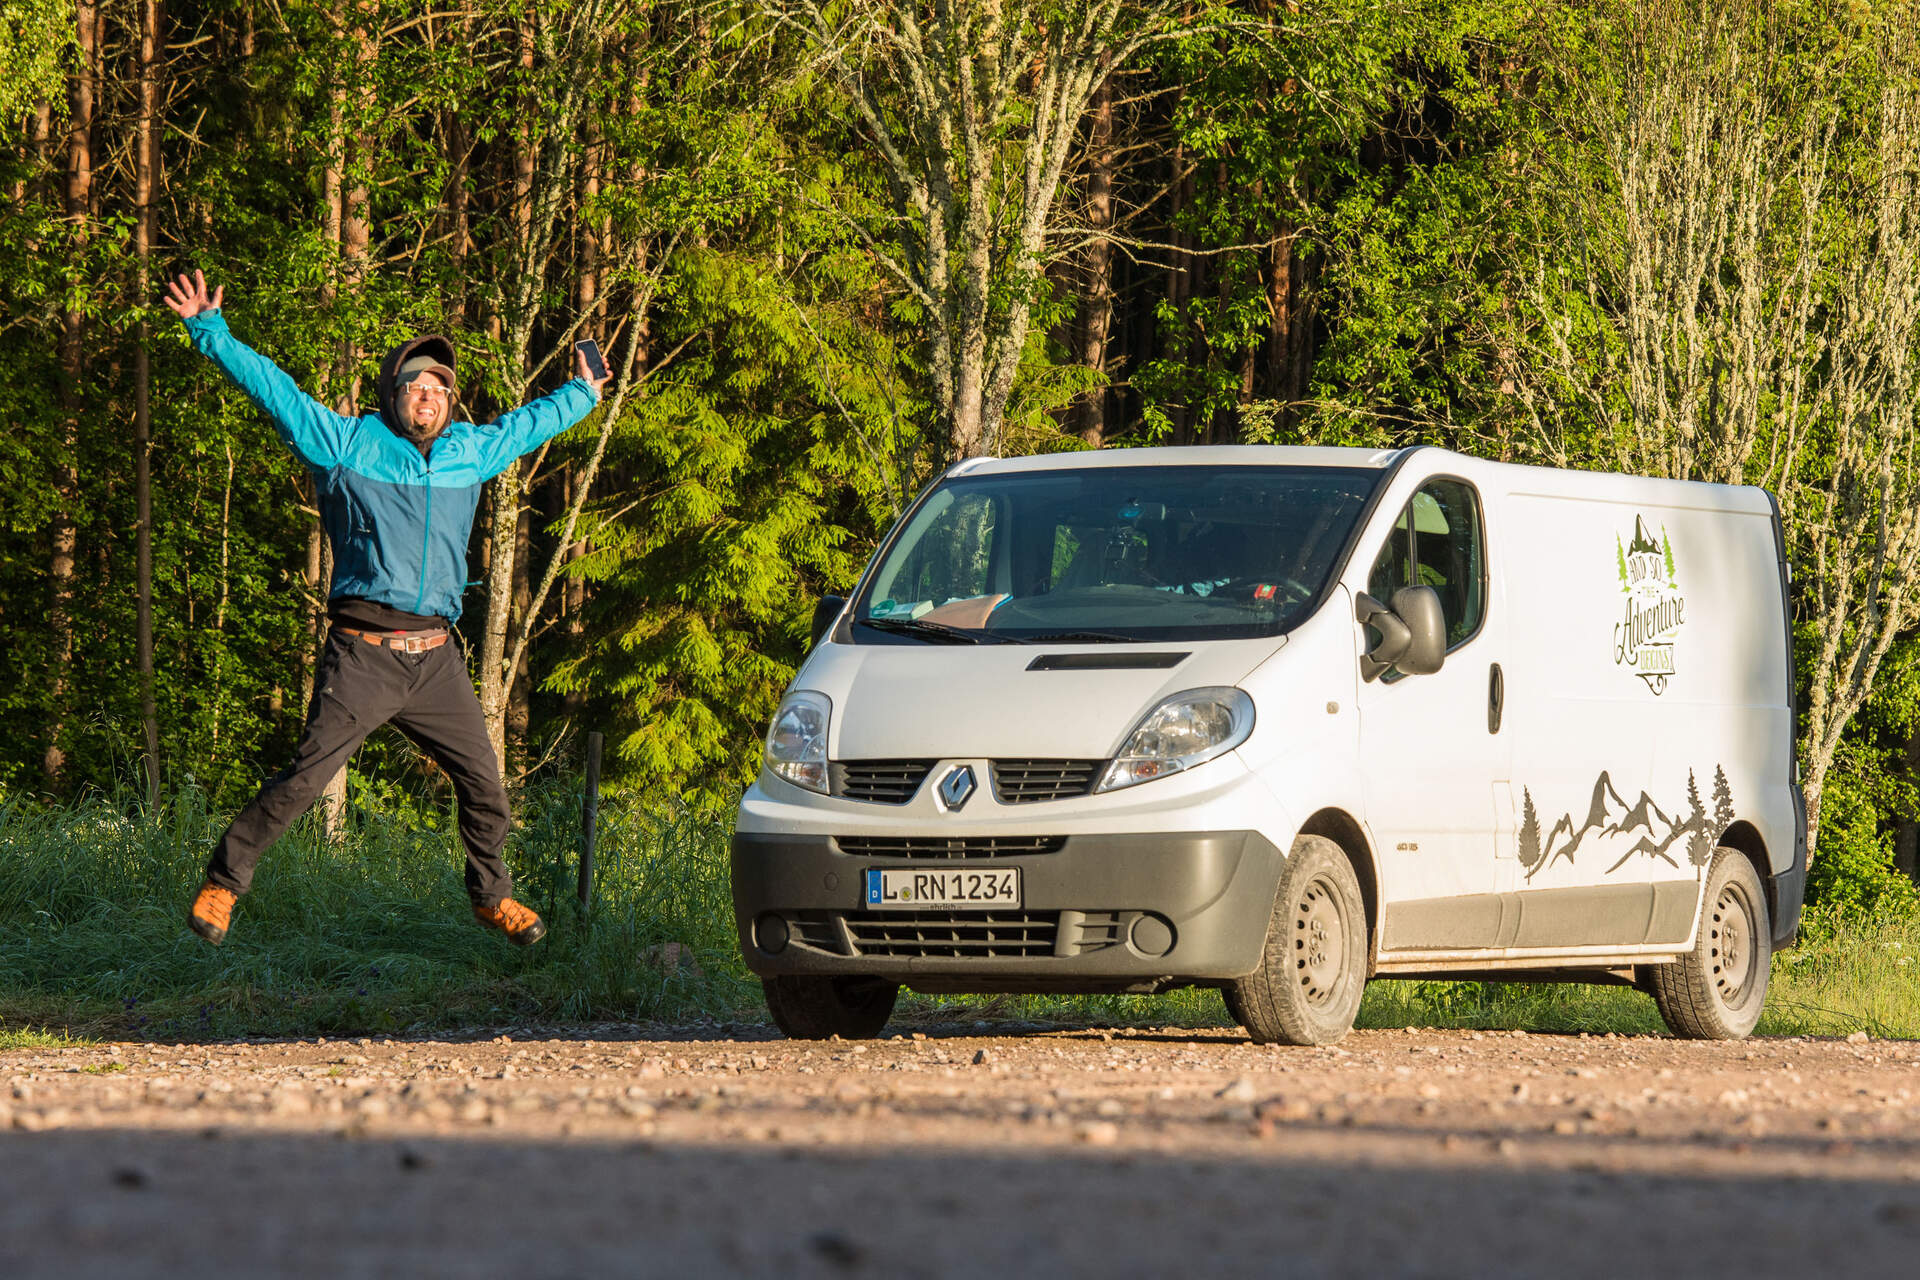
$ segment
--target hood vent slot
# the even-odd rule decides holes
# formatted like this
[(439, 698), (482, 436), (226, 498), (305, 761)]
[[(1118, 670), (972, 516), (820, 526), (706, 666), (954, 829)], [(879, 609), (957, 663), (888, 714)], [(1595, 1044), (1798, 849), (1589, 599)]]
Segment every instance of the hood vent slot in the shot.
[(1177, 666), (1190, 656), (1190, 652), (1076, 652), (1039, 655), (1025, 669), (1032, 671), (1067, 670), (1140, 670), (1169, 669)]

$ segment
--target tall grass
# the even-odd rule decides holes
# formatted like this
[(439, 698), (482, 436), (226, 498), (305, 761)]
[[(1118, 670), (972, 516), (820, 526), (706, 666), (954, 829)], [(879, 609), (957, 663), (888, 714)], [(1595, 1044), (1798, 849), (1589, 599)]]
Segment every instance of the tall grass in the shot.
[[(98, 799), (58, 810), (0, 802), (0, 1026), (57, 1025), (83, 1031), (169, 1038), (256, 1033), (362, 1033), (509, 1021), (671, 1018), (751, 1007), (758, 994), (736, 962), (727, 885), (725, 820), (690, 814), (661, 818), (616, 805), (601, 808), (594, 898), (583, 916), (573, 895), (579, 824), (578, 794), (560, 784), (522, 798), (522, 825), (508, 850), (517, 894), (549, 919), (549, 939), (525, 951), (474, 925), (464, 890), (458, 842), (444, 813), (414, 803), (355, 804), (340, 838), (329, 843), (306, 818), (266, 856), (224, 946), (212, 948), (185, 929), (185, 910), (227, 815), (210, 813), (196, 792), (184, 792), (155, 813)], [(692, 963), (663, 964), (665, 943), (677, 943)]]
[[(189, 789), (153, 813), (135, 802), (98, 798), (59, 809), (0, 799), (0, 1049), (30, 1043), (25, 1028), (56, 1028), (63, 1034), (187, 1039), (238, 1034), (366, 1034), (533, 1021), (764, 1020), (757, 984), (741, 963), (733, 930), (726, 861), (726, 815), (658, 814), (628, 802), (601, 806), (594, 899), (584, 914), (574, 902), (580, 817), (577, 786), (559, 780), (522, 795), (509, 856), (519, 896), (549, 919), (550, 937), (525, 951), (473, 925), (463, 887), (459, 844), (444, 807), (360, 784), (341, 837), (328, 843), (308, 818), (269, 852), (223, 946), (213, 949), (185, 929), (184, 910), (227, 818)], [(1870, 1034), (1920, 1038), (1920, 918), (1844, 918), (1813, 911), (1805, 946), (1777, 957), (1762, 1034)], [(1629, 988), (1438, 982), (1374, 982), (1361, 1009), (1360, 1025), (1651, 1033), (1663, 1029), (1651, 999)], [(1225, 1012), (1213, 991), (1184, 991), (1161, 997), (905, 997), (897, 1017), (906, 1024), (1024, 1021), (1225, 1025)]]

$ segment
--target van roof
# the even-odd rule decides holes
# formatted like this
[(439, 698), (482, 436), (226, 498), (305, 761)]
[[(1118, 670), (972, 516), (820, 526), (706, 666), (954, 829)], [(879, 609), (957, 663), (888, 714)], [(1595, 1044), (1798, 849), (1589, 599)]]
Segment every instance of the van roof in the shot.
[(1018, 472), (1117, 467), (1205, 465), (1210, 466), (1309, 466), (1384, 469), (1405, 451), (1339, 447), (1269, 446), (1222, 446), (1105, 448), (1009, 458), (975, 458), (962, 461), (949, 470), (948, 476), (1001, 474)]

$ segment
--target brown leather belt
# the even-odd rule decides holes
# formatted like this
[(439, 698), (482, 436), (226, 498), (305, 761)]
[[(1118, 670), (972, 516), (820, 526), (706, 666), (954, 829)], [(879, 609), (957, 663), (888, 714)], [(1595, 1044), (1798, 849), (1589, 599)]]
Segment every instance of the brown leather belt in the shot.
[(450, 638), (450, 632), (445, 630), (398, 632), (371, 632), (340, 626), (334, 628), (343, 634), (356, 637), (368, 643), (411, 653), (428, 651), (447, 643)]

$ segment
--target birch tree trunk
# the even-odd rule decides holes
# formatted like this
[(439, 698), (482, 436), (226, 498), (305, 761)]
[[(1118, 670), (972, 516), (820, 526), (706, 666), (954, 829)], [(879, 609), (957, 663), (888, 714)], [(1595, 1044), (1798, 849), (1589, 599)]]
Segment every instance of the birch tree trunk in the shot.
[[(490, 484), (487, 535), (486, 605), (482, 637), (478, 694), (492, 747), (505, 776), (507, 717), (512, 682), (504, 667), (519, 557), (515, 554), (524, 495), (522, 462), (514, 461)], [(512, 268), (521, 278), (508, 284), (512, 299), (506, 319), (508, 352), (517, 382), (526, 387), (533, 321), (532, 307), (537, 275), (545, 274), (545, 253), (535, 250), (535, 183), (541, 139), (532, 110), (519, 111), (512, 153), (511, 205), (514, 247)], [(535, 17), (528, 13), (519, 22), (517, 61), (523, 75), (530, 77), (536, 64)]]
[(930, 391), (946, 456), (954, 460), (996, 450), (1028, 335), (1034, 298), (1048, 264), (1062, 252), (1057, 194), (1095, 91), (1145, 47), (1168, 36), (1178, 15), (1164, 0), (1070, 0), (1042, 11), (997, 0), (857, 0), (829, 7), (814, 0), (759, 0), (765, 13), (808, 38), (850, 102), (886, 173), (895, 221), (885, 244), (854, 222), (876, 261), (924, 310)]

